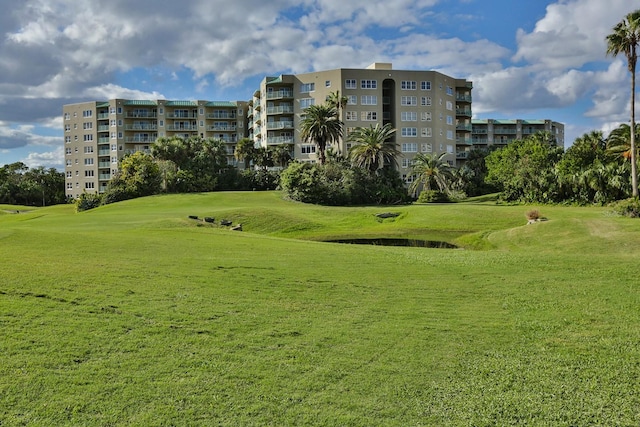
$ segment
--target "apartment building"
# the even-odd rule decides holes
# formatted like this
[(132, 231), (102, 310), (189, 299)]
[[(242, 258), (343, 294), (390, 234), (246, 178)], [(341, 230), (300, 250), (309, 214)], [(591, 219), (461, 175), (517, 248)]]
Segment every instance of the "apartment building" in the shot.
[(225, 142), (227, 146), (228, 162), (235, 165), (236, 160), (233, 155), (237, 141), (247, 136), (246, 118), (247, 114), (247, 101), (229, 102), (113, 99), (105, 102), (89, 102), (65, 105), (63, 109), (66, 187), (66, 197), (77, 197), (83, 192), (104, 192), (112, 175), (117, 171), (119, 162), (124, 155), (139, 151), (148, 151), (152, 143), (159, 137), (180, 137), (201, 136), (207, 138), (214, 137)]
[(396, 129), (395, 141), (402, 155), (398, 160), (398, 166), (403, 177), (408, 183), (411, 179), (410, 168), (413, 158), (419, 153), (447, 153), (447, 161), (455, 165), (457, 153), (468, 151), (472, 146), (471, 103), (472, 82), (462, 79), (457, 79), (435, 71), (394, 70), (391, 63), (375, 63), (365, 69), (338, 69), (294, 75), (282, 75), (275, 77), (265, 77), (249, 103), (248, 117), (249, 134), (257, 146), (267, 147), (280, 144), (291, 144), (294, 158), (300, 161), (316, 162), (316, 145), (299, 140), (300, 123), (304, 116), (304, 109), (311, 105), (324, 103), (332, 92), (347, 97), (347, 105), (341, 111), (341, 118), (345, 126), (345, 136), (334, 149), (345, 156), (350, 148), (349, 135), (356, 127), (366, 127), (389, 123)]
[[(480, 148), (492, 145), (499, 146), (504, 146), (515, 140), (520, 140), (540, 132), (546, 132), (555, 138), (557, 144), (562, 147), (564, 146), (564, 124), (550, 120), (530, 120), (516, 119), (512, 120), (496, 119), (474, 119), (472, 122), (472, 141), (473, 147)], [(458, 160), (463, 160), (467, 157), (465, 152), (459, 152), (457, 156)]]

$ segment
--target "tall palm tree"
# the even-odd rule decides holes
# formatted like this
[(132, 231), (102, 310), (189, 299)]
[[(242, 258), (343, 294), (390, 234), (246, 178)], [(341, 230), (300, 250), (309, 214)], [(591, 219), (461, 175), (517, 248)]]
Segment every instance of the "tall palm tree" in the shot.
[(415, 193), (421, 184), (424, 190), (428, 191), (433, 190), (435, 186), (442, 192), (449, 193), (449, 187), (452, 176), (452, 168), (445, 159), (448, 153), (444, 152), (439, 155), (433, 154), (432, 155), (420, 153), (413, 159), (412, 172), (415, 178), (409, 189)]
[(391, 139), (396, 131), (389, 122), (382, 127), (378, 123), (374, 128), (372, 124), (367, 128), (359, 127), (349, 134), (348, 140), (354, 143), (348, 154), (350, 161), (355, 165), (366, 169), (373, 173), (387, 164), (396, 164), (396, 157), (400, 154), (395, 142)]
[(327, 97), (326, 102), (329, 106), (336, 108), (336, 115), (338, 119), (341, 119), (341, 112), (346, 106), (348, 102), (348, 97), (340, 95), (340, 91), (339, 90), (335, 92), (331, 92)]
[(324, 165), (326, 158), (325, 153), (327, 146), (340, 140), (343, 134), (343, 123), (338, 119), (335, 108), (329, 105), (312, 105), (304, 110), (304, 117), (301, 122), (301, 139), (306, 142), (316, 144), (318, 151), (318, 157), (320, 164)]
[(613, 32), (606, 37), (607, 41), (607, 54), (615, 56), (623, 52), (626, 57), (628, 64), (628, 68), (631, 74), (631, 114), (630, 137), (630, 155), (632, 171), (631, 175), (632, 185), (632, 197), (638, 197), (638, 182), (636, 156), (635, 131), (635, 75), (637, 60), (637, 48), (640, 43), (640, 9), (626, 14), (626, 17), (613, 28)]

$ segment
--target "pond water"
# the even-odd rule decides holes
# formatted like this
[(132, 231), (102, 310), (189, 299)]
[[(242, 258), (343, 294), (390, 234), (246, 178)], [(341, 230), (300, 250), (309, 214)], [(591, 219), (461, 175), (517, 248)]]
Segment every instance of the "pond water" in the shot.
[(326, 242), (334, 243), (359, 244), (385, 246), (394, 246), (417, 247), (431, 248), (450, 249), (457, 249), (457, 246), (447, 242), (441, 241), (422, 240), (398, 238), (357, 238), (355, 239), (341, 239), (327, 240)]

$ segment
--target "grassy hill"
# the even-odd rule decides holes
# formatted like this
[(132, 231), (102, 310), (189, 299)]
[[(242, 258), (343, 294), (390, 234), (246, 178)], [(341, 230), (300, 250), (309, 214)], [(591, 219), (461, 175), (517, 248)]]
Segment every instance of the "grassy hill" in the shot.
[[(14, 214), (15, 207), (0, 206), (0, 234), (0, 425), (50, 426), (103, 425), (435, 425), (636, 425), (640, 416), (639, 282), (640, 221), (611, 216), (606, 208), (538, 207), (548, 221), (526, 226), (525, 212), (533, 207), (497, 206), (482, 202), (440, 205), (331, 208), (287, 202), (276, 191), (158, 196), (128, 201), (76, 214), (71, 206), (52, 206)], [(392, 237), (446, 241), (464, 249), (438, 249), (334, 244), (321, 241), (346, 237)], [(220, 218), (243, 224), (242, 233), (217, 225)], [(216, 217), (215, 225), (187, 218), (191, 215)], [(399, 216), (380, 220), (375, 214), (391, 211)]]

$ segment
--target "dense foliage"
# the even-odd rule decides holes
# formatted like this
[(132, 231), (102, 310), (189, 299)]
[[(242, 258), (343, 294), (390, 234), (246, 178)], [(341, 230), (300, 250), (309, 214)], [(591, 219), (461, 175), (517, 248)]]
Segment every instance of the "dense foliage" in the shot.
[(395, 169), (385, 168), (374, 174), (365, 169), (353, 166), (345, 162), (332, 161), (323, 165), (317, 164), (294, 162), (282, 172), (280, 183), (282, 188), (291, 199), (302, 202), (326, 205), (394, 204), (406, 203), (409, 199), (404, 183)]
[(29, 169), (23, 162), (17, 162), (0, 167), (0, 203), (30, 206), (43, 206), (64, 203), (66, 202), (64, 190), (65, 180), (64, 174), (59, 172), (53, 168), (47, 169), (40, 167)]

